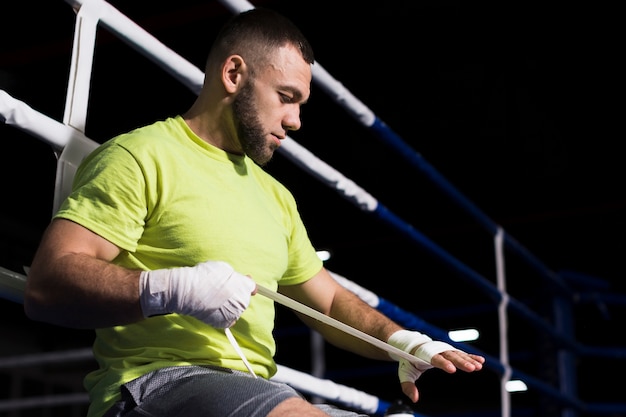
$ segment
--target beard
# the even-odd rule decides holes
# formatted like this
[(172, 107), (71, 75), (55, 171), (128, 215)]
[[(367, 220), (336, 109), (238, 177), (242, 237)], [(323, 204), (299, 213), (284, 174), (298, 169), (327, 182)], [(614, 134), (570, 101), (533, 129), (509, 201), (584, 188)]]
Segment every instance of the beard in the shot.
[(266, 165), (272, 158), (275, 148), (267, 144), (263, 128), (262, 128), (257, 109), (254, 104), (254, 94), (252, 82), (247, 82), (239, 93), (235, 98), (233, 104), (233, 116), (236, 128), (244, 153), (260, 166)]

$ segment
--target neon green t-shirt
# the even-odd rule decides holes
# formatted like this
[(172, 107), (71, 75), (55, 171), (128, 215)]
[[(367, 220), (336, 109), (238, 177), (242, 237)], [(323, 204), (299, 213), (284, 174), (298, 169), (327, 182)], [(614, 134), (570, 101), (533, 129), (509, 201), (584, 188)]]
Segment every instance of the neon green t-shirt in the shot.
[[(122, 251), (114, 262), (127, 268), (147, 270), (193, 265), (208, 260), (220, 260), (230, 263), (238, 273), (250, 276), (258, 283), (275, 291), (278, 286), (305, 282), (323, 267), (309, 239), (293, 197), (287, 189), (247, 157), (229, 154), (204, 142), (191, 131), (179, 116), (140, 128), (107, 141), (86, 158), (77, 171), (72, 192), (55, 215), (80, 224), (120, 247)], [(145, 373), (166, 366), (197, 364), (209, 364), (247, 371), (241, 359), (228, 341), (222, 329), (215, 329), (189, 316), (173, 314), (146, 319), (131, 325), (97, 329), (93, 352), (100, 368), (86, 376), (85, 383), (91, 398), (90, 417), (101, 416), (119, 397), (119, 386)], [(275, 373), (274, 311), (273, 301), (262, 296), (254, 296), (248, 308), (231, 330), (257, 375), (268, 379)]]

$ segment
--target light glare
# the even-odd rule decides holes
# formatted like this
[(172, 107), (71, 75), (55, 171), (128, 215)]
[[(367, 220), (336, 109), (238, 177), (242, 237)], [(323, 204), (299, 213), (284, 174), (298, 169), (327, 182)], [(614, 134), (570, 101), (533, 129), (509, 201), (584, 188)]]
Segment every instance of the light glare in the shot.
[(458, 330), (449, 331), (448, 335), (451, 340), (457, 342), (464, 342), (477, 340), (479, 338), (479, 334), (478, 330), (474, 329), (464, 329)]
[(519, 380), (511, 380), (505, 383), (505, 389), (509, 392), (516, 392), (527, 391), (527, 387), (525, 383), (523, 381)]
[(321, 250), (316, 252), (318, 257), (323, 261), (327, 261), (331, 256), (330, 252), (325, 250)]

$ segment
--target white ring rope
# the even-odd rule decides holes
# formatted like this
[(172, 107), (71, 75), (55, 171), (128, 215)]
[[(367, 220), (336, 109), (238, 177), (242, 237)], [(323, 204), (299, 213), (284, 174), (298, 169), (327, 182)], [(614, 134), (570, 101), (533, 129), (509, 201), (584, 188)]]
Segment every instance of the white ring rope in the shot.
[(510, 417), (511, 408), (510, 401), (510, 394), (506, 388), (506, 385), (510, 379), (512, 371), (509, 361), (508, 336), (508, 330), (507, 309), (509, 301), (509, 296), (506, 290), (506, 281), (504, 255), (503, 253), (504, 231), (501, 227), (498, 227), (497, 232), (494, 237), (494, 243), (496, 264), (497, 286), (502, 296), (501, 300), (498, 306), (499, 330), (500, 354), (500, 361), (504, 367), (504, 371), (501, 380), (501, 399), (502, 417)]
[(88, 108), (89, 94), (98, 21), (100, 17), (106, 14), (107, 8), (103, 1), (88, 1), (77, 12), (71, 61), (63, 122), (66, 125), (71, 126), (84, 133)]
[(277, 365), (277, 372), (272, 378), (272, 380), (285, 383), (291, 386), (297, 390), (307, 394), (318, 395), (328, 400), (339, 402), (352, 408), (359, 409), (369, 413), (376, 413), (379, 408), (379, 399), (376, 397), (353, 388), (338, 384), (330, 380), (317, 378), (307, 373), (300, 372), (286, 367), (282, 365)]

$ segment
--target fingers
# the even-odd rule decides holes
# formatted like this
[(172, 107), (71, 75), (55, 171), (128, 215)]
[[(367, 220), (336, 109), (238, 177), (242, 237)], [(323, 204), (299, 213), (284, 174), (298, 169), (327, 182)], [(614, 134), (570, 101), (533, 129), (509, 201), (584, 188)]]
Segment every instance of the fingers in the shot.
[[(454, 373), (459, 369), (467, 372), (480, 371), (486, 359), (479, 355), (469, 354), (459, 350), (452, 349), (444, 351), (433, 356), (431, 361), (431, 365), (448, 373)], [(399, 375), (401, 383), (402, 392), (414, 403), (418, 401), (419, 397), (419, 391), (414, 383), (425, 369), (418, 370), (416, 366), (406, 361), (400, 360)]]
[(469, 354), (470, 358), (475, 362), (473, 363), (477, 366), (477, 370), (483, 369), (482, 368), (482, 366), (485, 362), (485, 358), (482, 356), (473, 354)]
[(451, 350), (440, 353), (434, 356), (431, 362), (432, 365), (449, 373), (454, 373), (458, 369), (467, 372), (472, 372), (481, 370), (485, 361), (484, 357), (473, 354), (468, 354), (464, 352), (456, 350)]

